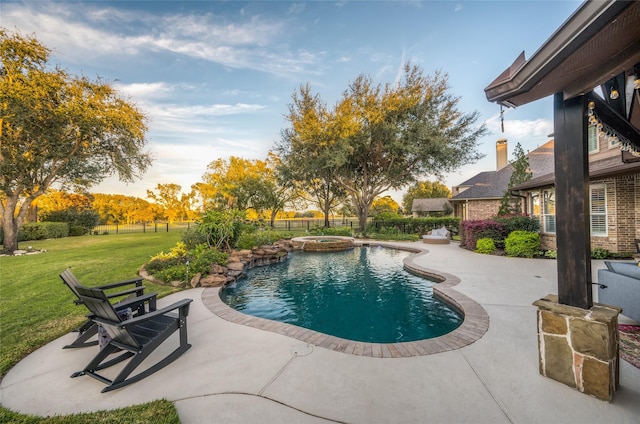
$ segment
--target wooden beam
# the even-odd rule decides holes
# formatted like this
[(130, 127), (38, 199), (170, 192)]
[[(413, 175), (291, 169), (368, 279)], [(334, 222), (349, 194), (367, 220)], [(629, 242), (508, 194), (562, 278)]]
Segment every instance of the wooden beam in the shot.
[(556, 232), (559, 303), (586, 309), (593, 305), (591, 283), (590, 231), (588, 152), (587, 143), (587, 122), (586, 118), (587, 102), (586, 96), (581, 96), (564, 101), (562, 93), (555, 93), (554, 98), (554, 158), (555, 162)]

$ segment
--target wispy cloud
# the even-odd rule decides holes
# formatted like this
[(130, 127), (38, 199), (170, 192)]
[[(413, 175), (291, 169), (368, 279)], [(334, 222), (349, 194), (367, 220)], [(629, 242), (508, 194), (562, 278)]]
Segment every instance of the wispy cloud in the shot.
[[(516, 140), (526, 138), (530, 138), (543, 139), (553, 132), (553, 121), (545, 119), (527, 120), (517, 120), (504, 118), (504, 137)], [(501, 127), (499, 115), (494, 115), (486, 121), (487, 127), (493, 134), (501, 134)]]
[[(285, 20), (270, 19), (259, 16), (241, 16), (237, 22), (227, 22), (210, 13), (199, 16), (192, 14), (151, 15), (140, 11), (132, 12), (105, 7), (48, 2), (3, 3), (3, 25), (16, 28), (25, 33), (33, 33), (46, 45), (56, 47), (56, 53), (75, 63), (85, 63), (89, 60), (107, 60), (116, 57), (169, 52), (193, 58), (197, 58), (232, 68), (244, 68), (278, 74), (290, 74), (311, 68), (319, 59), (315, 52), (291, 50), (283, 38), (288, 32)], [(116, 27), (121, 32), (113, 32)]]

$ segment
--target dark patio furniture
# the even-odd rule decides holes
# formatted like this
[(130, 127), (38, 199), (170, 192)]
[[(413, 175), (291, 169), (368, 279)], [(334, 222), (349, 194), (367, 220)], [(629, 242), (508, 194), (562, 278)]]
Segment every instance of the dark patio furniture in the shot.
[[(172, 362), (188, 350), (191, 346), (187, 341), (187, 317), (192, 299), (185, 299), (164, 308), (124, 321), (113, 306), (104, 292), (99, 289), (76, 286), (80, 299), (92, 313), (92, 320), (105, 328), (111, 337), (109, 342), (87, 365), (84, 369), (73, 374), (72, 378), (84, 375), (88, 375), (106, 384), (102, 393), (117, 389), (140, 380), (161, 369)], [(172, 352), (154, 364), (136, 374), (131, 375), (149, 355), (176, 331), (179, 331), (179, 346)], [(126, 360), (128, 361), (113, 380), (108, 378), (98, 372)], [(113, 359), (108, 358), (113, 354), (118, 354)]]
[[(112, 291), (106, 294), (107, 298), (117, 300), (114, 304), (114, 308), (118, 311), (124, 310), (130, 308), (135, 316), (144, 314), (156, 310), (156, 293), (152, 293), (144, 294), (145, 287), (142, 284), (143, 278), (136, 278), (118, 282), (99, 286), (95, 288), (106, 290), (118, 289), (118, 291)], [(74, 331), (79, 333), (75, 341), (70, 344), (63, 347), (66, 348), (76, 348), (94, 346), (98, 344), (98, 340), (89, 340), (98, 334), (97, 325), (92, 321), (89, 315), (89, 319)], [(78, 298), (73, 302), (79, 305), (83, 303), (80, 298), (76, 288), (82, 285), (70, 269), (67, 269), (59, 275), (63, 281), (76, 296)], [(121, 290), (119, 290), (124, 287), (130, 287)]]

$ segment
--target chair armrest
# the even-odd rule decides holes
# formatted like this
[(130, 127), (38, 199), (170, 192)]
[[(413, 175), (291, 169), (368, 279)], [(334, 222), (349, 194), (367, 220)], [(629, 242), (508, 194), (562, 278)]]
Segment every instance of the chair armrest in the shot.
[(144, 303), (149, 303), (149, 313), (156, 310), (157, 293), (153, 292), (144, 295), (129, 299), (125, 299), (113, 305), (116, 310), (125, 309), (123, 308), (132, 307), (132, 309), (140, 309), (140, 307), (144, 308)]
[(102, 290), (106, 290), (114, 288), (121, 287), (127, 285), (135, 284), (139, 288), (142, 284), (143, 278), (142, 277), (138, 277), (131, 279), (113, 283), (93, 287)]
[(182, 318), (188, 316), (189, 306), (193, 299), (184, 299), (161, 309), (142, 315), (133, 318), (129, 320), (123, 321), (118, 325), (122, 327), (127, 327), (138, 324), (158, 316), (163, 315), (174, 310), (179, 309), (179, 313)]
[(123, 296), (135, 293), (138, 297), (142, 296), (144, 292), (145, 287), (143, 286), (139, 286), (137, 287), (120, 291), (112, 293), (106, 293), (104, 294), (108, 297), (107, 298), (111, 299), (115, 297)]

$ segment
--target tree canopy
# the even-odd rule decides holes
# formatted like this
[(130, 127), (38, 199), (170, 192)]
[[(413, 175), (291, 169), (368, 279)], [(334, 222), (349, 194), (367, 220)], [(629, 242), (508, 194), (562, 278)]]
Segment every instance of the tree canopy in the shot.
[(307, 84), (294, 93), (287, 118), (291, 126), (283, 132), (281, 143), (285, 145), (289, 155), (307, 167), (309, 174), (328, 177), (347, 192), (359, 218), (360, 231), (365, 231), (369, 209), (375, 198), (390, 189), (399, 189), (425, 175), (441, 176), (463, 165), (475, 162), (482, 156), (477, 150), (477, 140), (486, 133), (485, 125), (475, 126), (478, 116), (477, 111), (466, 115), (457, 109), (459, 98), (450, 95), (446, 74), (437, 71), (433, 77), (424, 75), (419, 67), (406, 64), (401, 80), (394, 84), (375, 85), (370, 77), (360, 75), (349, 85), (333, 109), (328, 110), (318, 95), (313, 95)]
[(132, 181), (146, 170), (151, 163), (151, 156), (145, 150), (146, 116), (134, 104), (124, 99), (105, 81), (92, 81), (83, 76), (75, 76), (58, 67), (48, 68), (50, 50), (33, 37), (16, 33), (12, 35), (0, 28), (0, 57), (2, 61), (0, 73), (0, 189), (2, 196), (0, 203), (4, 233), (4, 250), (11, 251), (17, 249), (17, 231), (32, 202), (54, 184), (63, 187), (88, 187), (115, 173), (124, 181)]

